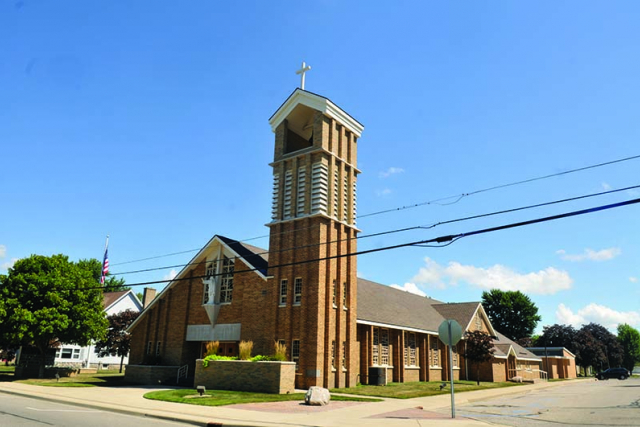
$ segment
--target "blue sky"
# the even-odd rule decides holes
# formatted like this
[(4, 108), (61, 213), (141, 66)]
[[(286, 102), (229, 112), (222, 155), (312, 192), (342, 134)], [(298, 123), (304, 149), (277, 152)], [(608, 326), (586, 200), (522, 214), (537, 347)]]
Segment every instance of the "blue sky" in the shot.
[[(111, 273), (184, 264), (195, 252), (132, 263), (128, 261), (201, 248), (215, 233), (242, 240), (267, 235), (270, 210), (273, 138), (267, 119), (300, 83), (295, 71), (303, 60), (312, 66), (305, 88), (328, 97), (366, 126), (359, 145), (358, 213), (363, 215), (640, 154), (640, 60), (637, 54), (640, 5), (635, 2), (410, 2), (275, 2), (170, 2), (1, 0), (0, 11), (0, 275), (17, 259), (34, 254), (65, 253), (73, 259), (102, 257), (105, 235), (110, 234)], [(639, 205), (462, 239), (445, 248), (406, 248), (363, 256), (358, 258), (358, 273), (367, 279), (423, 292), (442, 301), (475, 301), (486, 288), (521, 289), (536, 303), (543, 318), (541, 324), (598, 322), (610, 328), (623, 321), (640, 328), (640, 256)], [(640, 184), (640, 159), (469, 196), (453, 204), (437, 204), (359, 219), (363, 234), (420, 225)], [(500, 225), (640, 197), (640, 191), (631, 191), (485, 219), (359, 240), (362, 250)], [(175, 274), (176, 268), (122, 276), (130, 283), (160, 280)], [(266, 248), (266, 238), (249, 242)]]

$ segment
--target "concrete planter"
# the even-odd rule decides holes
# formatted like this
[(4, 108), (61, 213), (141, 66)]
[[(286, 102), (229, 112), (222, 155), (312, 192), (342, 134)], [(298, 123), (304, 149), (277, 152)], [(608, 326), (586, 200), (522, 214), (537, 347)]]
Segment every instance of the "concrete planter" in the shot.
[(202, 360), (198, 359), (196, 363), (195, 382), (194, 386), (203, 385), (208, 389), (229, 390), (283, 394), (294, 392), (295, 374), (295, 362), (261, 362), (239, 361), (210, 361), (207, 368), (202, 367)]
[(180, 366), (165, 366), (143, 365), (127, 365), (125, 372), (125, 381), (130, 383), (150, 385), (157, 385), (164, 384), (175, 385), (177, 381), (177, 374)]

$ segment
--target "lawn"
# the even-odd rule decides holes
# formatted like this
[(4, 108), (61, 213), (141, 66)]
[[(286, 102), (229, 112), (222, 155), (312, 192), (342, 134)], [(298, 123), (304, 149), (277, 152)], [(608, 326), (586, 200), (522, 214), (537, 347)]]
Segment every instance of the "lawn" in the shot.
[(0, 373), (13, 373), (15, 370), (15, 366), (13, 365), (6, 366), (3, 364), (1, 365), (0, 366)]
[(70, 377), (62, 377), (58, 380), (54, 379), (34, 379), (16, 380), (16, 382), (33, 385), (56, 387), (92, 387), (99, 386), (108, 387), (124, 385), (124, 374), (121, 374), (116, 371), (103, 370), (105, 371), (100, 371), (96, 374), (81, 374)]
[[(449, 382), (445, 383), (448, 385), (440, 391), (441, 380), (440, 382), (419, 382), (397, 383), (390, 383), (385, 386), (377, 386), (361, 385), (349, 388), (331, 389), (331, 393), (344, 393), (356, 395), (404, 399), (419, 397), (432, 396), (443, 394), (450, 394)], [(479, 386), (473, 381), (454, 381), (454, 390), (456, 393), (461, 392), (492, 389), (505, 387), (518, 386), (523, 384), (504, 382), (481, 382)]]
[[(148, 399), (207, 406), (218, 406), (247, 403), (277, 402), (280, 401), (304, 401), (305, 393), (281, 394), (273, 394), (233, 391), (211, 390), (207, 390), (205, 394), (208, 397), (200, 397), (194, 389), (174, 389), (149, 392), (143, 396)], [(331, 401), (350, 401), (373, 402), (381, 401), (377, 399), (331, 395)]]

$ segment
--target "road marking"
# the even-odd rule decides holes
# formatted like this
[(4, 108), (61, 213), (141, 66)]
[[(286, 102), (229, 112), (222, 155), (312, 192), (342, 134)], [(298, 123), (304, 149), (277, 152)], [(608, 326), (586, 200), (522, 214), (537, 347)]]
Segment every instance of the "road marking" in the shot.
[(26, 407), (26, 409), (27, 409), (39, 412), (61, 412), (82, 413), (99, 413), (104, 411), (96, 410), (85, 410), (79, 409), (81, 410), (65, 409), (41, 409), (30, 407)]

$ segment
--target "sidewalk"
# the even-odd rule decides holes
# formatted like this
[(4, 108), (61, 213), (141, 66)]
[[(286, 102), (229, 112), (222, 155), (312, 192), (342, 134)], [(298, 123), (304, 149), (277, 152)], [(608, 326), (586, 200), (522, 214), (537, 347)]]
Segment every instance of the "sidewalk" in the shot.
[[(168, 388), (139, 386), (135, 387), (48, 387), (9, 382), (1, 382), (0, 393), (8, 393), (130, 414), (184, 422), (200, 426), (244, 426), (271, 427), (284, 425), (329, 427), (338, 426), (410, 426), (448, 426), (459, 427), (492, 425), (482, 421), (466, 418), (451, 419), (450, 395), (404, 399), (386, 399), (382, 402), (365, 403), (359, 402), (333, 402), (325, 407), (310, 407), (294, 402), (281, 402), (212, 407), (157, 401), (144, 399), (143, 395), (149, 391)], [(456, 395), (456, 406), (503, 395), (526, 393), (535, 390), (567, 384), (572, 382), (541, 383), (513, 388), (502, 388), (461, 393)]]

